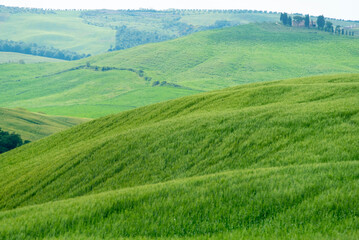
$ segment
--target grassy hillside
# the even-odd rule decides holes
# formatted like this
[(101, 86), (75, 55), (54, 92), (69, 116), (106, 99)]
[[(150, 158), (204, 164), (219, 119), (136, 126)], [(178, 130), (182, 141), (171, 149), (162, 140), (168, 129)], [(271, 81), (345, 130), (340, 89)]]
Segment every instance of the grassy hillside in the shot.
[(62, 60), (50, 58), (36, 56), (18, 53), (8, 52), (0, 52), (0, 64), (3, 63), (18, 63), (23, 61), (25, 63), (31, 63), (50, 62), (62, 62)]
[(358, 187), (358, 162), (347, 162), (332, 164), (319, 164), (281, 168), (269, 168), (246, 171), (235, 171), (181, 180), (114, 191), (67, 200), (26, 207), (13, 210), (0, 212), (0, 236), (4, 239), (105, 239), (245, 239), (358, 239), (358, 215), (357, 200), (359, 196)]
[(231, 239), (235, 238), (258, 239), (354, 239), (358, 238), (359, 212), (357, 201), (359, 194), (358, 182), (359, 114), (359, 74), (305, 78), (244, 85), (219, 91), (210, 92), (144, 107), (95, 120), (9, 152), (0, 156), (0, 230), (1, 238), (8, 239), (40, 237), (63, 239), (110, 238), (174, 238)]
[(1, 26), (0, 39), (5, 39), (30, 43), (35, 43), (42, 45), (93, 55), (105, 52), (116, 44), (115, 35), (117, 27), (125, 26), (129, 29), (135, 30), (156, 35), (160, 38), (175, 38), (181, 36), (200, 30), (204, 27), (215, 24), (215, 21), (225, 20), (231, 25), (253, 22), (257, 22), (268, 21), (273, 22), (278, 21), (279, 15), (260, 12), (254, 13), (248, 13), (216, 11), (210, 12), (181, 10), (183, 11), (152, 11), (140, 10), (134, 11), (126, 10), (118, 11), (106, 10), (84, 11), (74, 11), (70, 10), (64, 11), (36, 11), (36, 9), (15, 8), (11, 8), (0, 6), (0, 22)]
[(109, 53), (70, 63), (30, 65), (0, 65), (0, 107), (21, 107), (54, 115), (62, 115), (84, 117), (97, 117), (166, 100), (210, 90), (219, 89), (239, 84), (331, 73), (354, 73), (359, 72), (357, 64), (359, 60), (359, 39), (345, 36), (338, 36), (312, 30), (289, 28), (274, 24), (252, 24), (197, 33), (186, 37), (166, 42), (145, 45), (121, 51)]
[[(140, 44), (167, 39), (172, 39), (187, 35), (197, 31), (201, 31), (209, 28), (220, 28), (224, 26), (232, 26), (242, 24), (265, 22), (279, 22), (279, 14), (276, 12), (269, 12), (245, 10), (180, 10), (176, 9), (160, 11), (141, 9), (143, 10), (107, 10), (75, 11), (71, 10), (61, 11), (5, 7), (0, 5), (0, 22), (1, 26), (0, 39), (5, 39), (37, 44), (75, 52), (94, 55), (105, 52), (116, 45), (116, 29), (125, 26), (132, 33), (136, 32), (138, 36), (134, 38), (124, 36), (122, 39), (126, 42), (124, 45), (137, 45), (130, 42), (137, 42)], [(348, 27), (354, 25), (358, 25), (358, 22), (331, 20), (334, 24)], [(145, 41), (150, 36), (155, 36), (152, 40)], [(315, 16), (311, 19), (315, 20)]]
[(51, 46), (60, 49), (64, 49), (87, 54), (95, 54), (102, 53), (108, 50), (115, 41), (115, 32), (111, 29), (98, 27), (91, 25), (85, 24), (79, 16), (80, 13), (75, 11), (60, 11), (55, 14), (45, 14), (19, 13), (13, 14), (3, 13), (3, 17), (0, 20), (1, 28), (0, 39), (5, 39), (17, 41), (22, 41), (30, 43), (36, 43), (40, 45)]
[(280, 16), (278, 13), (251, 12), (244, 10), (233, 11), (213, 10), (184, 10), (175, 9), (171, 10), (158, 11), (150, 10), (132, 10), (103, 10), (87, 11), (82, 13), (81, 16), (88, 24), (113, 28), (117, 26), (126, 26), (129, 28), (141, 31), (156, 32), (161, 35), (174, 35), (181, 36), (180, 32), (182, 27), (191, 27), (211, 26), (215, 25), (217, 21), (226, 21), (232, 25), (246, 24), (258, 22), (277, 22)]
[(96, 56), (87, 60), (98, 65), (130, 67), (143, 69), (145, 73), (155, 80), (173, 82), (183, 86), (204, 90), (211, 90), (251, 82), (307, 76), (328, 73), (355, 72), (359, 70), (356, 64), (359, 49), (358, 45), (359, 39), (345, 36), (341, 37), (314, 30), (291, 28), (274, 24), (250, 24), (242, 26), (203, 32), (179, 39), (162, 43), (143, 46), (125, 51)]
[(73, 126), (87, 121), (86, 119), (65, 117), (49, 116), (42, 114), (29, 112), (23, 109), (12, 109), (0, 108), (0, 128), (7, 131), (16, 133), (21, 135), (22, 139), (33, 141), (37, 140), (63, 130), (64, 130)]

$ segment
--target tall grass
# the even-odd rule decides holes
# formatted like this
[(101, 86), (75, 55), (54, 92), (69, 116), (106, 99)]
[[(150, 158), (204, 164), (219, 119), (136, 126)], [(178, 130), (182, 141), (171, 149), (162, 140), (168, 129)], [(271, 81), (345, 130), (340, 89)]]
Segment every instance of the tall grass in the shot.
[(0, 208), (7, 209), (94, 193), (200, 175), (216, 173), (229, 170), (322, 163), (351, 161), (359, 159), (358, 149), (359, 121), (358, 75), (337, 75), (258, 84), (251, 84), (179, 99), (149, 106), (92, 121), (32, 144), (20, 148), (0, 156)]
[(83, 239), (117, 239), (121, 238), (138, 239), (156, 238), (167, 239), (289, 239), (354, 239), (358, 237), (359, 211), (357, 206), (359, 166), (357, 161), (341, 163), (312, 164), (278, 168), (262, 168), (250, 170), (240, 170), (184, 179), (109, 192), (71, 199), (0, 212), (0, 238), (5, 239)]
[(244, 85), (156, 104), (109, 116), (82, 124), (65, 131), (0, 155), (0, 239), (221, 239), (357, 239), (359, 226), (359, 181), (358, 151), (359, 145), (359, 74), (350, 74), (296, 79)]

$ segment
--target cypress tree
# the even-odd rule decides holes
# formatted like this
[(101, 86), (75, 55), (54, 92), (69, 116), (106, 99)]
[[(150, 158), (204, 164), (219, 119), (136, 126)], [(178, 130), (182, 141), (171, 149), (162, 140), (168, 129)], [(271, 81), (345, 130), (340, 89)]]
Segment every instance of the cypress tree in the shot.
[(305, 27), (309, 28), (310, 26), (310, 17), (308, 13), (306, 16), (305, 14)]
[(325, 19), (323, 15), (322, 15), (318, 17), (317, 21), (318, 29), (323, 30), (325, 25)]
[(287, 21), (287, 25), (291, 27), (292, 25), (292, 17), (289, 16)]

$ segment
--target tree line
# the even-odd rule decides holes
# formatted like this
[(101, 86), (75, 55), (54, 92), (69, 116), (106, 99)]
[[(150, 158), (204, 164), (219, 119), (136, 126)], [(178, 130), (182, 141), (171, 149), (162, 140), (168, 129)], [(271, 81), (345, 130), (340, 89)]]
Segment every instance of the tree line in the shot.
[(154, 32), (140, 31), (136, 29), (130, 28), (124, 25), (122, 26), (116, 27), (116, 40), (115, 47), (111, 46), (109, 51), (121, 50), (137, 46), (144, 44), (149, 43), (159, 42), (173, 39), (177, 37), (185, 36), (195, 32), (213, 29), (228, 27), (233, 25), (232, 23), (226, 20), (217, 20), (213, 25), (207, 26), (195, 26), (180, 22), (176, 21), (168, 21), (163, 24), (162, 29), (170, 29), (177, 34), (162, 34), (155, 31)]
[(4, 131), (0, 128), (0, 154), (8, 151), (15, 148), (30, 142), (31, 141), (26, 140), (24, 141), (22, 140), (20, 135), (19, 134), (11, 133)]
[(173, 37), (165, 35), (161, 35), (156, 32), (152, 32), (140, 31), (135, 29), (127, 28), (127, 26), (121, 26), (117, 28), (116, 33), (116, 40), (115, 47), (110, 48), (109, 51), (126, 49), (129, 48), (147, 43), (158, 42), (168, 40), (173, 38)]
[(39, 56), (59, 59), (72, 61), (70, 60), (76, 60), (91, 56), (90, 54), (81, 54), (74, 52), (66, 50), (62, 50), (58, 49), (52, 47), (40, 46), (35, 43), (27, 43), (20, 41), (0, 40), (0, 51), (7, 52), (14, 52)]
[(304, 16), (298, 15), (293, 16), (293, 19), (289, 14), (285, 13), (281, 13), (280, 16), (280, 20), (282, 24), (287, 26), (292, 27), (294, 23), (297, 25), (299, 25), (303, 23), (304, 27), (308, 28), (312, 27), (316, 27), (320, 30), (337, 34), (338, 35), (345, 35), (354, 36), (355, 32), (351, 31), (345, 29), (339, 25), (335, 26), (335, 29), (333, 23), (329, 21), (326, 21), (324, 16), (322, 15), (318, 16), (316, 22), (310, 19), (310, 17), (308, 14)]
[(52, 10), (44, 9), (40, 8), (36, 8), (18, 7), (12, 7), (1, 5), (0, 6), (0, 11), (8, 12), (9, 13), (14, 14), (23, 13), (40, 14), (56, 14), (56, 12)]

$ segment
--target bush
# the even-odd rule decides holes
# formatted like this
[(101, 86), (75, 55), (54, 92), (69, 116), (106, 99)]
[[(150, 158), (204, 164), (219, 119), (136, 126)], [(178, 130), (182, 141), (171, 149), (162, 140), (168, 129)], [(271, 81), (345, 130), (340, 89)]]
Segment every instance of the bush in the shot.
[(160, 82), (158, 81), (154, 81), (152, 84), (152, 86), (156, 86), (160, 84)]
[(31, 142), (27, 140), (23, 142), (23, 141), (20, 136), (20, 135), (14, 133), (10, 133), (2, 130), (1, 129), (0, 127), (0, 154), (8, 151), (15, 148), (27, 143)]

